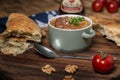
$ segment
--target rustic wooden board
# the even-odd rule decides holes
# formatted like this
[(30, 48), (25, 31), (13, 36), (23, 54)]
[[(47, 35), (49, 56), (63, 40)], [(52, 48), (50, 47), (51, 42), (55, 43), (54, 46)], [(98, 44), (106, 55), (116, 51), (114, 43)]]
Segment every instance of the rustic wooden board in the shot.
[[(67, 54), (56, 51), (56, 53), (60, 54), (61, 55), (67, 55), (84, 56), (92, 56), (96, 54), (97, 50), (101, 50), (105, 51), (114, 56), (118, 58), (117, 59), (115, 62), (115, 69), (109, 74), (99, 74), (97, 73), (92, 69), (91, 60), (72, 59), (56, 58), (58, 59), (48, 59), (40, 55), (33, 49), (27, 51), (23, 54), (17, 55), (18, 56), (6, 55), (2, 55), (4, 54), (0, 53), (0, 75), (4, 75), (2, 76), (0, 76), (0, 80), (63, 80), (64, 76), (68, 75), (72, 75), (75, 79), (76, 80), (116, 80), (118, 77), (120, 80), (119, 74), (120, 76), (120, 48), (116, 46), (114, 42), (108, 40), (99, 33), (97, 31), (97, 33), (94, 39), (93, 38), (93, 43), (90, 49), (84, 52), (77, 53), (71, 54)], [(43, 66), (47, 64), (49, 64), (56, 68), (56, 72), (49, 75), (42, 72), (41, 69), (42, 65)], [(79, 67), (78, 71), (73, 74), (70, 74), (66, 73), (64, 69), (67, 64), (74, 64), (78, 66)], [(49, 47), (51, 49), (52, 49), (49, 44), (48, 37), (49, 36), (45, 36), (42, 40), (42, 45)], [(47, 32), (47, 29), (44, 30)]]
[[(86, 60), (74, 59), (65, 59), (61, 58), (57, 59), (49, 59), (45, 58), (40, 55), (33, 49), (26, 51), (24, 54), (16, 56), (8, 55), (2, 55), (4, 54), (0, 53), (0, 80), (63, 80), (64, 76), (69, 75), (74, 75), (72, 76), (76, 79), (74, 80), (120, 80), (120, 48), (116, 46), (114, 42), (108, 40), (101, 36), (98, 32), (93, 40), (93, 43), (91, 47), (88, 51), (83, 52), (74, 54), (70, 54), (70, 55), (83, 56), (91, 56), (96, 54), (97, 50), (103, 50), (108, 52), (114, 56), (118, 58), (117, 59), (115, 62), (115, 69), (109, 74), (99, 74), (93, 71), (91, 64), (91, 61)], [(4, 17), (9, 15), (12, 12), (18, 12), (23, 13), (27, 15), (31, 15), (37, 13), (53, 10), (58, 10), (59, 4), (56, 0), (28, 0), (30, 1), (26, 0), (1, 0), (0, 3), (1, 4), (0, 11), (0, 17)], [(90, 16), (93, 15), (99, 17), (106, 17), (112, 19), (116, 19), (120, 20), (120, 7), (118, 12), (113, 14), (107, 12), (105, 8), (104, 9), (102, 12), (93, 12), (91, 6), (93, 0), (83, 0), (85, 6), (86, 16)], [(47, 64), (49, 64), (56, 68), (57, 71), (54, 73), (50, 75), (48, 75), (42, 72), (40, 68)], [(67, 64), (74, 64), (78, 65), (79, 68), (77, 72), (73, 74), (69, 74), (64, 71), (64, 69)], [(48, 43), (48, 38), (46, 37), (44, 37), (43, 41), (42, 39), (42, 44), (52, 49)], [(56, 51), (56, 53), (63, 55), (67, 55), (69, 54), (64, 54)], [(29, 10), (28, 8), (29, 5)]]

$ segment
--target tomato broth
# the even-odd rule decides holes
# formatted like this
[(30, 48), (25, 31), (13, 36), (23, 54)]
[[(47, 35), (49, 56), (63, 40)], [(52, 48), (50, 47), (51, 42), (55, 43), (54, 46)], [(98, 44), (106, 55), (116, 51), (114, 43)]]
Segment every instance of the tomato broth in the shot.
[(84, 28), (90, 25), (90, 22), (88, 21), (83, 17), (77, 17), (79, 16), (75, 17), (71, 17), (65, 16), (66, 17), (61, 17), (51, 20), (50, 24), (51, 22), (51, 26), (52, 25), (57, 28), (66, 29), (71, 29), (72, 30)]

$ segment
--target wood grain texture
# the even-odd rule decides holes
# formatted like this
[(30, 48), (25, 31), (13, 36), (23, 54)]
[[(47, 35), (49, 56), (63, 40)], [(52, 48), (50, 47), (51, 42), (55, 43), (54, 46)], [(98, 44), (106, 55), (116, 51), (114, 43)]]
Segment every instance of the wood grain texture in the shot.
[[(115, 67), (113, 71), (109, 74), (99, 74), (95, 72), (94, 71), (92, 68), (91, 61), (86, 60), (74, 59), (65, 59), (61, 58), (53, 59), (48, 59), (40, 55), (33, 49), (27, 51), (23, 54), (17, 55), (18, 56), (8, 55), (2, 55), (4, 54), (0, 53), (0, 80), (63, 80), (64, 76), (68, 75), (72, 75), (75, 79), (76, 80), (120, 80), (120, 47), (117, 47), (114, 42), (111, 41), (106, 39), (99, 33), (97, 33), (93, 40), (93, 44), (91, 45), (90, 49), (84, 52), (72, 54), (66, 54), (56, 51), (55, 52), (61, 55), (65, 55), (84, 56), (92, 56), (96, 54), (97, 52), (97, 50), (101, 50), (105, 51), (114, 56), (118, 58), (117, 59), (115, 62)], [(27, 15), (30, 15), (41, 12), (53, 10), (58, 10), (59, 2), (58, 2), (55, 0), (0, 0), (0, 6), (1, 4), (0, 11), (0, 17), (4, 17), (9, 15), (12, 12), (18, 12), (23, 13)], [(105, 9), (101, 12), (100, 13), (94, 12), (92, 11), (91, 4), (93, 0), (83, 0), (85, 6), (86, 16), (90, 16), (92, 15), (100, 17), (105, 17), (111, 19), (113, 18), (116, 19), (120, 20), (120, 9), (118, 13), (111, 14), (106, 11)], [(56, 68), (57, 71), (56, 72), (49, 75), (42, 72), (41, 69), (42, 65), (43, 66), (47, 64), (49, 64)], [(79, 68), (77, 72), (73, 74), (70, 74), (66, 73), (64, 69), (67, 64), (74, 64), (78, 66)], [(48, 36), (44, 36), (46, 37), (43, 37), (42, 42), (41, 44), (48, 47), (48, 48), (52, 49), (48, 41)], [(43, 29), (46, 31), (47, 33), (47, 29)]]
[[(90, 48), (90, 49), (84, 52), (77, 53), (71, 54), (67, 53), (63, 53), (56, 51), (53, 49), (57, 54), (62, 55), (66, 55), (83, 56), (92, 56), (96, 54), (97, 52), (97, 50), (101, 50), (106, 51), (110, 54), (117, 58), (117, 59), (115, 62), (115, 67), (113, 71), (109, 74), (99, 74), (97, 73), (92, 69), (91, 60), (72, 59), (56, 58), (58, 59), (48, 59), (40, 55), (33, 49), (27, 51), (23, 54), (17, 55), (18, 56), (6, 55), (2, 55), (4, 54), (0, 53), (0, 66), (1, 70), (6, 77), (5, 76), (6, 80), (8, 76), (9, 79), (8, 80), (12, 79), (15, 80), (39, 80), (37, 79), (44, 80), (63, 80), (64, 76), (68, 75), (72, 75), (75, 79), (76, 80), (113, 80), (111, 79), (120, 75), (120, 61), (119, 57), (120, 57), (119, 53), (120, 51), (119, 47), (117, 47), (114, 43), (114, 42), (108, 40), (103, 37), (101, 37), (103, 36), (99, 33), (98, 32), (93, 40), (93, 43)], [(42, 65), (43, 66), (47, 64), (49, 64), (54, 67), (55, 67), (56, 71), (56, 72), (49, 75), (42, 72), (41, 69)], [(65, 72), (65, 66), (69, 64), (74, 64), (78, 66), (79, 67), (78, 71), (73, 74), (69, 74)], [(42, 39), (42, 43), (41, 44), (51, 49), (52, 49), (49, 44), (48, 37), (49, 36), (46, 36)]]

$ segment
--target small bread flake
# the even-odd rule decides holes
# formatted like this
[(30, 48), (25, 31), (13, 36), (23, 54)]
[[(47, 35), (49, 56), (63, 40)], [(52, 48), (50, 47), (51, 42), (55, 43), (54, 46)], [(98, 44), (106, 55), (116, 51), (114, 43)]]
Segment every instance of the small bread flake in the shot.
[(42, 72), (46, 73), (47, 74), (51, 74), (51, 73), (56, 71), (56, 69), (50, 65), (46, 64), (48, 65), (46, 65), (41, 68)]
[(79, 66), (73, 65), (66, 65), (65, 70), (67, 73), (73, 73), (77, 71), (78, 67)]
[(75, 80), (72, 75), (68, 75), (70, 76), (65, 76), (63, 80)]

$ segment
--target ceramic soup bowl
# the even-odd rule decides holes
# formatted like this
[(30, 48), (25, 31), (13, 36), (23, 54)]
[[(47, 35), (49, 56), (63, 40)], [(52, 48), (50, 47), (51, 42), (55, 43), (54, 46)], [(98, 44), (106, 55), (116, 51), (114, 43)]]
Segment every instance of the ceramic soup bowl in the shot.
[[(93, 37), (95, 36), (95, 32), (92, 27), (92, 23), (93, 24), (91, 19), (85, 16), (69, 14), (65, 15), (59, 15), (52, 18), (48, 21), (48, 33), (50, 45), (56, 50), (64, 52), (68, 52), (68, 53), (72, 52), (81, 51), (79, 52), (87, 50), (90, 46), (92, 42)], [(78, 18), (76, 17), (80, 18), (80, 17), (88, 22), (89, 23), (82, 28), (75, 29), (71, 29), (67, 28), (71, 26), (66, 23), (68, 22), (64, 22), (66, 21), (61, 19), (57, 20), (59, 18), (63, 18), (65, 17), (70, 17), (72, 18), (68, 19), (69, 23), (71, 21), (70, 25), (71, 23), (73, 26), (72, 21), (73, 18), (73, 23), (75, 22), (74, 19), (74, 18)], [(75, 23), (77, 25), (75, 26), (80, 25), (83, 23), (81, 23), (79, 24)], [(67, 26), (66, 30), (64, 27), (63, 29), (63, 26)], [(63, 24), (61, 23), (62, 21), (63, 23)]]

